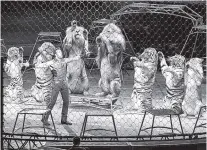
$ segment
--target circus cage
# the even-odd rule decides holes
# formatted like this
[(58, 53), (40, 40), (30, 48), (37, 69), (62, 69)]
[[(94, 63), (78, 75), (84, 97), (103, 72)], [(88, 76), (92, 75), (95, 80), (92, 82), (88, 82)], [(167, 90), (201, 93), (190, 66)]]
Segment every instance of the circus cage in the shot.
[[(1, 1), (1, 60), (2, 74), (1, 117), (2, 149), (56, 149), (69, 149), (72, 145), (72, 140), (74, 136), (80, 136), (81, 140), (81, 145), (93, 149), (133, 149), (137, 148), (156, 149), (157, 145), (161, 149), (166, 147), (174, 149), (194, 147), (200, 149), (205, 148), (206, 134), (206, 121), (205, 117), (206, 105), (206, 24), (206, 5), (204, 1), (179, 1), (175, 2), (169, 1)], [(78, 25), (84, 27), (88, 32), (88, 36), (90, 56), (84, 57), (84, 61), (89, 82), (89, 92), (93, 94), (101, 91), (98, 83), (100, 76), (100, 70), (96, 63), (97, 49), (96, 38), (107, 24), (113, 23), (120, 28), (126, 42), (126, 48), (123, 54), (121, 65), (121, 72), (123, 80), (120, 94), (115, 101), (105, 102), (93, 97), (92, 100), (87, 101), (88, 98), (81, 95), (75, 95), (70, 94), (70, 102), (68, 112), (68, 118), (72, 123), (72, 125), (66, 125), (60, 124), (60, 116), (63, 103), (61, 95), (59, 94), (55, 105), (51, 112), (52, 116), (51, 125), (47, 128), (42, 125), (41, 118), (38, 114), (42, 115), (43, 104), (28, 98), (21, 101), (11, 100), (5, 97), (5, 89), (10, 83), (10, 78), (4, 70), (4, 66), (8, 59), (7, 52), (10, 47), (22, 47), (24, 50), (21, 54), (23, 61), (32, 64), (35, 54), (43, 42), (51, 42), (56, 46), (61, 48), (65, 57), (67, 57), (67, 52), (63, 48), (63, 40), (66, 35), (66, 30), (71, 24), (71, 20), (76, 20)], [(186, 62), (193, 58), (199, 58), (203, 59), (202, 63), (203, 75), (199, 90), (201, 103), (204, 105), (199, 108), (198, 114), (194, 116), (181, 114), (172, 112), (164, 108), (164, 98), (166, 94), (166, 81), (162, 73), (159, 60), (152, 92), (152, 99), (153, 111), (145, 111), (145, 113), (139, 113), (133, 109), (125, 111), (125, 107), (131, 102), (131, 95), (133, 90), (134, 80), (134, 67), (130, 57), (134, 57), (149, 47), (155, 48), (157, 52), (161, 51), (166, 58), (173, 56), (177, 54), (184, 56)], [(25, 91), (29, 90), (36, 81), (34, 67), (22, 67), (23, 87)], [(35, 111), (31, 113), (26, 114), (23, 110)]]

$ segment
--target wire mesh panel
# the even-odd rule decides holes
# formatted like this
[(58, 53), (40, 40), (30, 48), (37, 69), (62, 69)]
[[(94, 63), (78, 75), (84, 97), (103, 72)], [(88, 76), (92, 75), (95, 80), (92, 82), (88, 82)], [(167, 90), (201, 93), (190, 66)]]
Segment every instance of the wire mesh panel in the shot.
[[(72, 136), (76, 135), (98, 137), (111, 136), (122, 136), (127, 139), (133, 136), (135, 140), (144, 140), (138, 136), (145, 136), (150, 140), (164, 140), (163, 136), (169, 135), (169, 139), (180, 139), (184, 137), (175, 135), (192, 134), (195, 124), (205, 124), (205, 109), (201, 110), (206, 102), (205, 64), (206, 60), (206, 6), (204, 2), (168, 2), (110, 1), (11, 1), (4, 1), (0, 4), (2, 9), (1, 40), (1, 59), (4, 60), (2, 77), (3, 81), (3, 131), (11, 134), (18, 113), (26, 108), (38, 110), (51, 109), (58, 136)], [(29, 132), (41, 135), (45, 135), (41, 126), (47, 126), (46, 131), (47, 135), (57, 135), (50, 128), (52, 122), (46, 113), (43, 117), (28, 114), (26, 118), (21, 115), (16, 123), (15, 133), (21, 134), (23, 125), (30, 127), (23, 132)], [(206, 136), (205, 128), (197, 128), (194, 133), (202, 133), (201, 138)], [(139, 133), (141, 127), (146, 129)], [(39, 126), (39, 128), (31, 128), (34, 126)], [(105, 115), (110, 112), (110, 116)]]

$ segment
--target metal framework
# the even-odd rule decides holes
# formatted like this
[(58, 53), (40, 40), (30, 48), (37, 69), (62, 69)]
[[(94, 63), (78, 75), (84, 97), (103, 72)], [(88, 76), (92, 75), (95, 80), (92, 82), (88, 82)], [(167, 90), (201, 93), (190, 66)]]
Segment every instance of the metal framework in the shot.
[[(117, 23), (121, 21), (120, 19), (121, 15), (129, 14), (142, 13), (151, 13), (160, 14), (171, 15), (188, 19), (192, 20), (193, 26), (190, 32), (184, 45), (181, 53), (185, 47), (190, 35), (197, 34), (195, 35), (206, 33), (206, 25), (202, 25), (203, 23), (203, 17), (198, 14), (188, 7), (184, 5), (174, 5), (158, 4), (138, 3), (134, 3), (124, 7), (110, 16), (110, 19), (104, 19), (93, 21), (90, 30), (99, 27), (103, 27), (109, 23)], [(29, 148), (43, 146), (42, 142), (52, 141), (59, 142), (65, 142), (72, 141), (73, 136), (55, 136), (31, 134), (22, 134), (6, 133), (2, 132), (2, 140), (3, 144), (8, 146), (8, 148), (13, 149), (17, 149), (15, 148), (21, 149), (29, 146)], [(148, 136), (150, 135), (140, 136), (109, 136), (103, 137), (105, 136), (86, 136), (82, 137), (85, 141), (94, 142), (100, 141), (100, 138), (102, 138), (101, 142), (113, 142), (112, 139), (119, 138), (119, 141), (126, 142), (135, 141), (156, 141), (165, 140), (173, 140), (170, 138), (178, 137), (178, 139), (188, 140), (196, 137), (197, 138), (202, 139), (202, 138), (206, 139), (206, 136), (202, 136), (207, 134), (204, 132), (202, 133), (182, 134), (178, 134), (158, 135), (154, 135)], [(127, 41), (129, 41), (124, 29), (121, 28), (125, 36)], [(132, 52), (135, 54), (132, 47), (129, 42)], [(193, 56), (195, 45), (192, 54)], [(195, 43), (196, 46), (197, 39)]]
[(177, 5), (159, 4), (140, 3), (134, 3), (127, 5), (121, 9), (111, 15), (110, 14), (110, 19), (119, 21), (121, 16), (126, 14), (143, 13), (149, 13), (160, 14), (171, 15), (184, 18), (189, 19), (192, 21), (194, 27), (195, 26), (202, 25), (203, 23), (203, 18), (197, 13), (185, 5)]
[[(110, 23), (119, 23), (119, 25), (118, 25), (122, 30), (126, 38), (126, 42), (129, 42), (130, 48), (130, 49), (133, 53), (135, 56), (135, 53), (132, 46), (129, 41), (128, 36), (127, 36), (125, 31), (122, 27), (120, 21), (121, 23), (121, 16), (127, 14), (135, 14), (144, 13), (157, 14), (170, 15), (179, 17), (191, 20), (193, 24), (193, 27), (189, 35), (192, 34), (192, 31), (193, 29), (204, 30), (204, 27), (206, 31), (206, 27), (203, 26), (203, 17), (201, 16), (186, 5), (176, 5), (160, 4), (140, 3), (134, 3), (127, 5), (111, 15), (110, 14), (110, 19), (102, 19), (94, 21), (93, 21), (89, 31), (96, 28), (103, 27), (107, 24)], [(181, 54), (183, 50), (186, 44), (187, 43), (185, 43), (183, 48), (181, 52)], [(186, 41), (188, 40), (189, 36), (188, 37)]]
[[(33, 133), (16, 134), (10, 133), (2, 133), (2, 140), (4, 148), (9, 149), (32, 149), (40, 147), (46, 145), (43, 143), (48, 142), (56, 142), (53, 146), (55, 147), (55, 144), (57, 147), (57, 142), (62, 142), (69, 143), (67, 142), (72, 142), (73, 136), (56, 136), (50, 135), (44, 136), (46, 135), (40, 135)], [(206, 139), (205, 134), (207, 133), (205, 132), (201, 133), (187, 134), (172, 134), (154, 135), (148, 136), (150, 135), (134, 136), (86, 136), (79, 137), (83, 139), (82, 142), (125, 142), (148, 141), (160, 141), (160, 140), (164, 141), (179, 140), (183, 140), (202, 139)], [(173, 138), (177, 137), (177, 139)], [(100, 141), (100, 137), (102, 140)]]
[(207, 26), (207, 25), (198, 25), (200, 26), (196, 26), (192, 27), (192, 28), (189, 34), (188, 35), (183, 47), (180, 53), (181, 55), (182, 53), (185, 48), (190, 36), (196, 34), (196, 40), (195, 38), (193, 50), (191, 54), (191, 58), (192, 58), (195, 50), (198, 37), (199, 34), (206, 34)]

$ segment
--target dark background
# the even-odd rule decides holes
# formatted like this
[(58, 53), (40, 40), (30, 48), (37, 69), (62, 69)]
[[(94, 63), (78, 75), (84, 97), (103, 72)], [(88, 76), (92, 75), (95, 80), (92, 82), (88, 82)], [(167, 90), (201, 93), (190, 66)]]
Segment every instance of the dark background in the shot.
[[(90, 30), (90, 26), (92, 21), (105, 18), (109, 19), (111, 14), (117, 11), (127, 5), (133, 3), (132, 1), (98, 1), (100, 2), (92, 1), (87, 2), (85, 1), (43, 1), (3, 1), (1, 4), (1, 37), (4, 41), (7, 47), (13, 46), (32, 45), (34, 44), (38, 33), (42, 31), (56, 31), (61, 32), (64, 38), (66, 28), (70, 26), (70, 22), (74, 19), (78, 21), (78, 25), (82, 26), (91, 31), (90, 32), (89, 37), (90, 41), (90, 45), (94, 45), (94, 38), (100, 33), (101, 29)], [(142, 52), (144, 48), (152, 47), (162, 51), (165, 55), (170, 56), (180, 52), (193, 25), (191, 21), (180, 17), (158, 14), (132, 14), (130, 15), (125, 15), (121, 17), (121, 23), (132, 45), (135, 52)], [(187, 57), (206, 57), (206, 39), (205, 34), (199, 34), (194, 54), (192, 56), (193, 49), (194, 47), (195, 35), (191, 36), (182, 54)], [(204, 25), (206, 22), (206, 6), (204, 1), (184, 2), (161, 2), (145, 1), (154, 4), (179, 4), (186, 5), (203, 17)], [(29, 49), (26, 55), (30, 53), (32, 49)], [(91, 47), (90, 51), (97, 51), (92, 49)], [(129, 50), (126, 52), (130, 53)]]

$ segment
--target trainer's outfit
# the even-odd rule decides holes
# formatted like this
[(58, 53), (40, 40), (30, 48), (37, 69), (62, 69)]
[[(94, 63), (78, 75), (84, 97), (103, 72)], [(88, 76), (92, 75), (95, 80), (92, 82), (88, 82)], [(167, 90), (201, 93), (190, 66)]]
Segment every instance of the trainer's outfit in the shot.
[(51, 66), (53, 70), (54, 70), (58, 73), (55, 75), (54, 76), (54, 84), (52, 93), (52, 97), (51, 101), (48, 105), (48, 108), (52, 110), (57, 100), (57, 97), (60, 91), (63, 101), (62, 114), (61, 121), (66, 122), (67, 120), (68, 109), (69, 103), (69, 94), (68, 85), (66, 81), (66, 77), (67, 65), (64, 59), (64, 58), (60, 60), (55, 59), (53, 60), (54, 62)]

